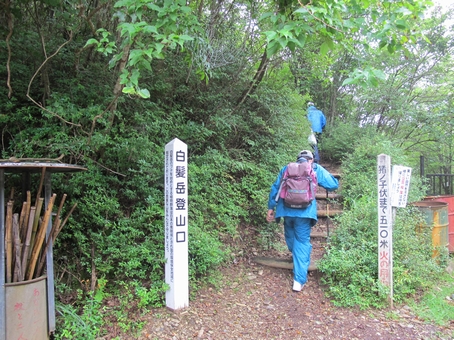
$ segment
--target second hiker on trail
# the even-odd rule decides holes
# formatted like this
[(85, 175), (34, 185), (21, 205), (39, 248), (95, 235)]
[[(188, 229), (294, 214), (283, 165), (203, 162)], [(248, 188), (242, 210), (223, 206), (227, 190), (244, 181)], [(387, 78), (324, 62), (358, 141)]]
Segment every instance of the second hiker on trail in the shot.
[(311, 129), (314, 134), (316, 139), (316, 143), (312, 145), (314, 152), (315, 156), (314, 163), (320, 163), (320, 157), (317, 144), (319, 143), (323, 130), (326, 124), (326, 118), (322, 111), (316, 108), (314, 103), (308, 102), (307, 107), (308, 105), (307, 112), (307, 117), (311, 125)]
[(268, 202), (267, 222), (272, 222), (276, 219), (284, 218), (284, 231), (286, 243), (289, 250), (293, 256), (293, 272), (294, 276), (293, 291), (301, 291), (307, 280), (307, 274), (310, 263), (310, 256), (312, 248), (310, 241), (310, 237), (311, 227), (317, 223), (317, 206), (315, 198), (315, 186), (316, 184), (330, 191), (338, 189), (338, 180), (324, 168), (320, 165), (313, 162), (313, 155), (311, 151), (307, 150), (303, 150), (298, 154), (296, 163), (292, 162), (282, 168), (275, 182), (272, 184)]

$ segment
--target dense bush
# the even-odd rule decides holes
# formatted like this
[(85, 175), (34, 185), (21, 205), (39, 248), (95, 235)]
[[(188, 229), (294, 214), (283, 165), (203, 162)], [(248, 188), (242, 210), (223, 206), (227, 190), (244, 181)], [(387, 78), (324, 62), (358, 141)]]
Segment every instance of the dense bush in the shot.
[[(328, 285), (327, 292), (336, 304), (341, 306), (380, 307), (387, 303), (388, 289), (378, 282), (377, 189), (376, 172), (377, 156), (382, 153), (390, 155), (393, 164), (411, 166), (402, 151), (380, 135), (372, 137), (358, 138), (352, 151), (344, 158), (342, 170), (342, 193), (344, 197), (344, 212), (336, 220), (337, 227), (319, 267), (323, 275), (323, 281)], [(398, 208), (396, 219), (393, 226), (393, 270), (394, 280), (393, 291), (394, 301), (400, 301), (434, 281), (441, 270), (440, 263), (432, 258), (432, 249), (430, 236), (427, 232), (417, 233), (416, 228), (424, 222), (419, 211), (408, 204), (407, 208)], [(424, 190), (417, 176), (412, 176), (408, 202), (419, 201), (424, 195)]]

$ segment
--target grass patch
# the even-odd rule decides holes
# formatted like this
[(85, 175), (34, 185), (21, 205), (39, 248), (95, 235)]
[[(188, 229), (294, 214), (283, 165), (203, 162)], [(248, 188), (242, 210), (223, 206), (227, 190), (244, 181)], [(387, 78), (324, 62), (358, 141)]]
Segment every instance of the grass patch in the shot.
[(439, 282), (429, 291), (425, 293), (419, 301), (415, 301), (410, 304), (415, 313), (422, 319), (426, 321), (433, 322), (438, 325), (443, 326), (449, 325), (454, 319), (454, 276), (446, 273), (445, 275), (441, 277)]

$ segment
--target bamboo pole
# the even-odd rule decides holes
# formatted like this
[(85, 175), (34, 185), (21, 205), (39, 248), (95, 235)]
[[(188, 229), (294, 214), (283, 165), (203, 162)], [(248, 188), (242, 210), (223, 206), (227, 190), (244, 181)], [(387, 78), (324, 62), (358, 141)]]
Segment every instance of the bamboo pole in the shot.
[(56, 196), (56, 194), (53, 194), (49, 201), (47, 209), (43, 218), (42, 224), (38, 231), (33, 248), (31, 256), (30, 262), (27, 273), (27, 280), (32, 280), (34, 272), (40, 251), (44, 240), (47, 227), (52, 211), (52, 210)]
[(14, 202), (11, 201), (7, 202), (7, 206), (6, 225), (5, 223), (6, 231), (5, 235), (6, 237), (6, 282), (11, 284), (12, 280), (12, 262), (13, 264), (12, 257), (13, 253), (12, 240), (12, 231), (13, 209), (13, 203)]
[[(53, 242), (57, 237), (67, 222), (72, 213), (75, 209), (77, 207), (77, 203), (75, 203), (63, 221), (63, 222), (59, 219), (58, 223), (56, 226), (55, 231), (53, 228), (51, 233)], [(37, 273), (39, 274), (36, 276), (40, 276), (42, 273), (44, 262), (45, 257), (41, 258)], [(46, 244), (44, 253), (47, 254), (47, 250), (49, 246), (49, 242), (46, 243)]]
[(56, 238), (67, 222), (70, 216), (77, 206), (77, 204), (76, 202), (68, 213), (58, 229), (55, 235), (54, 234), (54, 239), (56, 239)]
[(24, 238), (23, 231), (23, 226), (25, 218), (27, 207), (27, 203), (25, 200), (22, 205), (21, 214), (20, 212), (19, 219), (19, 225), (18, 223), (19, 231), (19, 235), (20, 239), (22, 239)]
[(35, 206), (37, 206), (37, 202), (39, 201), (41, 197), (41, 193), (44, 181), (45, 174), (46, 170), (46, 167), (43, 167), (42, 169), (40, 181), (35, 201)]
[[(64, 219), (62, 223), (60, 219), (59, 221), (56, 228), (55, 229), (53, 228), (51, 233), (53, 242), (57, 237), (67, 222), (72, 213), (75, 209), (77, 205), (77, 203), (75, 203)], [(42, 271), (44, 263), (44, 257), (40, 260), (40, 264), (37, 272), (39, 275), (42, 274)], [(49, 241), (47, 244), (46, 242), (45, 252), (43, 253), (47, 254), (47, 250), (49, 245)]]
[(60, 216), (60, 215), (62, 208), (68, 194), (64, 194), (56, 214), (53, 224), (52, 228), (47, 238), (44, 249), (43, 254), (39, 262), (39, 263), (37, 271), (37, 274), (38, 278), (41, 274), (41, 273), (47, 253), (47, 251), (50, 245), (55, 239), (54, 235), (56, 231), (59, 227), (61, 221)]
[(37, 204), (33, 223), (32, 233), (30, 243), (30, 247), (28, 255), (28, 260), (30, 260), (32, 250), (34, 245), (36, 234), (38, 227), (40, 216), (43, 204), (44, 199), (43, 198), (39, 198), (36, 204)]
[[(40, 259), (37, 271), (37, 277), (41, 276), (46, 258), (48, 249), (51, 243), (51, 241), (54, 242), (55, 238), (51, 235), (56, 232), (55, 231), (53, 228), (52, 231), (48, 238), (43, 251), (41, 259)], [(61, 223), (61, 219), (59, 218), (57, 218), (56, 220), (56, 224), (55, 221), (53, 227), (57, 228), (59, 227)]]
[(13, 228), (14, 244), (15, 262), (13, 278), (13, 282), (17, 282), (19, 281), (22, 274), (20, 256), (21, 250), (21, 246), (19, 232), (20, 232), (19, 227), (19, 217), (17, 213), (13, 215), (13, 224), (12, 222)]
[(22, 232), (21, 235), (21, 240), (24, 240), (26, 236), (29, 223), (29, 219), (31, 207), (31, 192), (29, 191), (27, 191), (27, 198), (26, 203), (27, 203), (26, 207), (25, 216), (23, 223), (23, 224), (21, 227)]
[(31, 207), (29, 218), (29, 220), (26, 237), (25, 242), (25, 246), (22, 253), (22, 268), (23, 268), (22, 272), (23, 276), (22, 277), (22, 281), (25, 277), (25, 274), (27, 266), (28, 259), (29, 253), (30, 243), (33, 226), (36, 209), (36, 207)]
[(10, 193), (10, 199), (8, 200), (13, 201), (14, 201), (14, 197), (15, 191), (14, 187), (12, 187)]

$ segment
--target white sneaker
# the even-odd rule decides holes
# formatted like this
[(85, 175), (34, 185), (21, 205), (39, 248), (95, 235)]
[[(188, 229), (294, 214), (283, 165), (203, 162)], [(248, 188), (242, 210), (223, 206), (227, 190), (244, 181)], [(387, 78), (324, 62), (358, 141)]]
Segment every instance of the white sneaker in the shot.
[(300, 283), (294, 280), (293, 286), (292, 290), (293, 288), (293, 291), (298, 292), (300, 292), (304, 286), (304, 284), (300, 284)]

